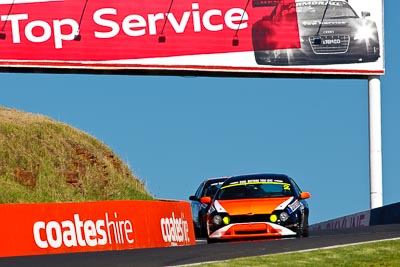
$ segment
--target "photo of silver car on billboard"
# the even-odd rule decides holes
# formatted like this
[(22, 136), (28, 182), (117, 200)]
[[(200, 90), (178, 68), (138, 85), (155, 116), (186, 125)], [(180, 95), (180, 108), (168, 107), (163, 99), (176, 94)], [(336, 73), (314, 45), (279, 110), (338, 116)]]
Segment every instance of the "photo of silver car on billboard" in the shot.
[[(380, 56), (380, 47), (376, 23), (370, 19), (370, 12), (363, 11), (358, 15), (347, 0), (332, 0), (312, 1), (298, 0), (294, 1), (276, 0), (253, 0), (253, 8), (273, 7), (273, 11), (256, 22), (252, 29), (252, 35), (255, 59), (258, 65), (314, 65), (360, 63), (377, 61)], [(286, 35), (282, 33), (292, 31), (293, 19), (298, 21), (299, 43), (298, 47), (287, 49), (275, 49), (282, 42), (294, 42), (281, 37)]]

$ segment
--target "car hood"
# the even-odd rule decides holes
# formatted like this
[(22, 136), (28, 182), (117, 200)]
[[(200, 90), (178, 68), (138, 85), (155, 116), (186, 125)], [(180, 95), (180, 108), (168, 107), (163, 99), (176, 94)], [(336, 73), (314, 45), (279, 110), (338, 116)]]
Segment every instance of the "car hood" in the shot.
[(362, 28), (363, 25), (371, 25), (371, 29), (376, 28), (372, 22), (362, 19), (357, 19), (353, 18), (351, 19), (346, 19), (324, 20), (324, 21), (320, 29), (319, 29), (320, 25), (320, 21), (314, 20), (305, 20), (299, 21), (299, 30), (301, 36), (312, 36), (316, 35), (319, 30), (320, 34), (329, 34), (327, 35), (336, 34), (344, 34), (352, 36), (358, 32), (358, 29)]
[(283, 210), (289, 204), (293, 201), (293, 197), (280, 197), (276, 198), (270, 198), (250, 199), (228, 200), (215, 200), (214, 205), (215, 209), (219, 212), (226, 212), (232, 216), (237, 215), (260, 214), (269, 214), (276, 210)]
[[(322, 23), (321, 29), (338, 28), (345, 28), (350, 30), (351, 29), (356, 28), (360, 26), (364, 23), (365, 20), (358, 18), (354, 18), (348, 19), (345, 18), (341, 19), (325, 19)], [(306, 30), (309, 29), (316, 29), (320, 28), (321, 20), (299, 20), (299, 25), (300, 29)]]

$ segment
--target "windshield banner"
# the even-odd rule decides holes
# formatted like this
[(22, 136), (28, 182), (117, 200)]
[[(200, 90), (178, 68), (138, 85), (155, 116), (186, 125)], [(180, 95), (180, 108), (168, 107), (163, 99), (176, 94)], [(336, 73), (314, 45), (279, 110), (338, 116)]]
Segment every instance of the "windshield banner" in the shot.
[(179, 0), (129, 1), (117, 0), (113, 1), (43, 0), (0, 0), (0, 66), (8, 68), (51, 68), (64, 69), (119, 70), (173, 70), (181, 73), (187, 71), (235, 72), (239, 76), (245, 73), (292, 73), (378, 75), (384, 74), (383, 39), (383, 0), (328, 0), (316, 1), (294, 0), (235, 0), (227, 1), (201, 0), (183, 1)]

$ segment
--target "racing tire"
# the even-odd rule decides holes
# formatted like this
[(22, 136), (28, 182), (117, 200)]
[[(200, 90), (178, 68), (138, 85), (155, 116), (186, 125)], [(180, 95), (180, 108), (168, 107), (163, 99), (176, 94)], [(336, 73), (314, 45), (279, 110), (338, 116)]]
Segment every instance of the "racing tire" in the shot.
[(304, 221), (303, 229), (302, 230), (302, 234), (300, 234), (304, 237), (309, 237), (310, 235), (310, 230), (308, 228), (308, 219), (305, 223)]
[(305, 215), (303, 220), (302, 235), (304, 237), (309, 237), (309, 229), (308, 216)]
[(308, 237), (308, 225), (307, 218), (306, 220), (304, 213), (299, 219), (298, 217), (297, 226), (295, 227), (293, 227), (292, 232), (293, 230), (296, 234), (296, 238), (307, 237)]
[(299, 226), (295, 229), (296, 237), (297, 238), (301, 238), (302, 236), (302, 230), (300, 226)]
[[(200, 219), (199, 237), (207, 237), (208, 233), (207, 232), (206, 223), (205, 225), (204, 219)], [(200, 216), (199, 214), (199, 217), (200, 218), (203, 218), (201, 217)]]
[(309, 237), (309, 230), (308, 226), (306, 227), (304, 227), (302, 233), (303, 231), (302, 236), (305, 237)]
[(196, 239), (197, 237), (201, 237), (201, 229), (195, 226), (194, 227), (194, 231)]
[(308, 218), (305, 214), (304, 216), (303, 214), (302, 219), (299, 219), (298, 226), (296, 229), (296, 236), (297, 238), (304, 237), (308, 237), (309, 235), (309, 229)]

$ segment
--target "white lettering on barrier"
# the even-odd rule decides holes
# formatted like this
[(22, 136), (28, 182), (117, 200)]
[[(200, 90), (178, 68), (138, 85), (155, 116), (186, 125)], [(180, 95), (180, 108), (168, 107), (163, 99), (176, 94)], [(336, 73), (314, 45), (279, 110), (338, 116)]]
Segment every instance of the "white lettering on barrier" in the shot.
[(326, 228), (327, 229), (336, 229), (355, 228), (364, 226), (368, 226), (369, 221), (368, 223), (366, 220), (366, 215), (364, 214), (359, 214), (355, 215), (341, 218), (327, 223)]
[(182, 213), (180, 218), (175, 218), (175, 214), (173, 212), (171, 218), (161, 218), (160, 223), (162, 236), (164, 241), (167, 242), (190, 242), (189, 233), (189, 229), (187, 220), (184, 220), (184, 214)]
[(79, 214), (74, 214), (73, 220), (65, 220), (60, 223), (56, 221), (51, 221), (47, 222), (41, 221), (36, 222), (33, 226), (33, 233), (35, 242), (38, 247), (43, 249), (49, 247), (56, 248), (60, 248), (63, 244), (67, 247), (84, 247), (88, 246), (92, 247), (100, 245), (112, 244), (113, 240), (117, 244), (134, 243), (132, 222), (128, 220), (118, 220), (118, 215), (115, 211), (114, 215), (114, 219), (110, 219), (108, 213), (105, 213), (105, 219), (95, 221), (89, 220), (81, 221)]
[(360, 227), (369, 226), (370, 218), (370, 211), (364, 211), (366, 212), (362, 212), (346, 216), (320, 223), (311, 226), (311, 229), (316, 230), (333, 230), (349, 228), (355, 228)]
[[(201, 32), (203, 28), (208, 31), (213, 32), (222, 31), (225, 27), (231, 30), (240, 30), (248, 27), (248, 15), (246, 11), (240, 8), (232, 8), (228, 10), (223, 14), (222, 10), (216, 9), (211, 9), (206, 11), (201, 15), (198, 3), (192, 3), (192, 11), (184, 11), (179, 21), (173, 13), (166, 13), (148, 14), (146, 18), (137, 14), (129, 14), (122, 20), (120, 28), (119, 22), (114, 21), (118, 18), (107, 19), (102, 16), (117, 16), (117, 10), (114, 8), (101, 8), (94, 12), (93, 17), (94, 23), (98, 26), (105, 27), (104, 31), (95, 30), (93, 35), (97, 38), (106, 39), (116, 37), (120, 32), (122, 26), (122, 31), (127, 35), (133, 37), (145, 36), (148, 31), (149, 36), (159, 34), (156, 24), (157, 21), (162, 21), (167, 20), (177, 34), (185, 33), (190, 17), (193, 21), (193, 32)], [(33, 43), (41, 43), (49, 41), (53, 35), (55, 49), (59, 49), (63, 48), (63, 41), (71, 41), (79, 31), (79, 25), (77, 21), (71, 18), (67, 18), (60, 20), (54, 20), (50, 23), (40, 20), (29, 21), (22, 30), (21, 22), (29, 19), (28, 14), (12, 14), (0, 16), (1, 21), (11, 21), (12, 40), (14, 44), (21, 43), (21, 33), (29, 41)], [(222, 18), (224, 23), (216, 23), (214, 18)], [(36, 36), (33, 29), (41, 29), (36, 31)], [(69, 32), (66, 34), (62, 32)]]

